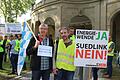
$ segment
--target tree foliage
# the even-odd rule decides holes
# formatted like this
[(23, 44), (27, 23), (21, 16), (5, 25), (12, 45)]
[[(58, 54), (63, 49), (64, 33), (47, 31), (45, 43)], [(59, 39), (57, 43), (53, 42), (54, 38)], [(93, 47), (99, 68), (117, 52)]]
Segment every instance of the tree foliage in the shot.
[(32, 6), (30, 5), (34, 4), (35, 0), (1, 0), (0, 7), (0, 9), (4, 17), (6, 22), (15, 22), (17, 19), (17, 17), (27, 12), (27, 10), (31, 8)]

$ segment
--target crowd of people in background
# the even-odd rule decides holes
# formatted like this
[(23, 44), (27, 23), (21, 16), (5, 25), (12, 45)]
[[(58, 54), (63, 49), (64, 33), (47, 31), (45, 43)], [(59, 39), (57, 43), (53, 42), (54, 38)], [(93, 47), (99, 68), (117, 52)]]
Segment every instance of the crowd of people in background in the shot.
[[(74, 65), (75, 44), (75, 31), (74, 27), (63, 27), (59, 30), (60, 34), (60, 38), (59, 36), (55, 41), (55, 43), (52, 39), (51, 34), (50, 36), (46, 35), (48, 34), (48, 25), (46, 24), (41, 24), (39, 27), (39, 34), (35, 37), (37, 37), (37, 42), (34, 37), (32, 38), (31, 39), (26, 51), (28, 56), (31, 56), (31, 64), (32, 76), (32, 80), (40, 80), (41, 76), (42, 78), (42, 80), (49, 80), (50, 76), (50, 73), (53, 72), (55, 76), (54, 75), (54, 80), (73, 80), (74, 75), (76, 68)], [(0, 68), (1, 70), (5, 70), (5, 68), (3, 66), (3, 61), (6, 62), (7, 62), (8, 58), (7, 58), (8, 56), (11, 64), (12, 71), (8, 74), (17, 74), (17, 70), (18, 54), (20, 49), (21, 35), (19, 34), (17, 35), (11, 35), (8, 37), (9, 36), (4, 36), (4, 39), (1, 35), (0, 38)], [(103, 76), (107, 78), (111, 78), (112, 76), (112, 61), (114, 54), (115, 45), (113, 41), (112, 43), (112, 39), (113, 38), (109, 37), (109, 41), (108, 46), (109, 45), (107, 65), (108, 65), (107, 70), (107, 71)], [(40, 45), (51, 46), (53, 49), (53, 57), (38, 56), (37, 54), (38, 52), (38, 46)], [(94, 68), (92, 69), (93, 75), (93, 80), (97, 80), (98, 78), (98, 73), (97, 73), (99, 69), (98, 68)], [(26, 69), (26, 66), (25, 67)]]
[(9, 46), (10, 38), (9, 40), (7, 36), (2, 37), (4, 36), (0, 36), (0, 69), (3, 70), (4, 70), (3, 65), (3, 61), (6, 62), (7, 62), (7, 56), (9, 53)]
[(11, 65), (10, 66), (11, 70), (12, 69), (10, 73), (7, 75), (16, 74), (17, 74), (17, 69), (18, 55), (20, 49), (21, 35), (21, 34), (12, 35), (12, 34), (8, 36), (4, 35), (6, 36), (0, 36), (0, 70), (4, 70), (6, 69), (2, 66), (4, 66), (3, 63), (3, 62), (6, 63), (10, 62)]

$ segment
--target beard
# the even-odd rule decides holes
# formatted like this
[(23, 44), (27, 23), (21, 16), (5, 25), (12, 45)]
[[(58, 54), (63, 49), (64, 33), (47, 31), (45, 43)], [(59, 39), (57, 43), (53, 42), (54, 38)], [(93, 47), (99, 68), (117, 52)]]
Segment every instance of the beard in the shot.
[(62, 36), (62, 39), (65, 40), (67, 39), (67, 36)]

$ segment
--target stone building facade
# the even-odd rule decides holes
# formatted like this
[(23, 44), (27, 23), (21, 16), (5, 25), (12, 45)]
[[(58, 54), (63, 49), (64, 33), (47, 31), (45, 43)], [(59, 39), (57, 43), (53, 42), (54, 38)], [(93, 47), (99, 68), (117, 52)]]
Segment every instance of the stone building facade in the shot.
[(52, 34), (53, 38), (58, 36), (58, 31), (59, 27), (67, 26), (72, 26), (76, 28), (85, 29), (103, 30), (108, 30), (112, 36), (113, 37), (113, 41), (115, 41), (116, 45), (116, 50), (119, 50), (120, 52), (120, 35), (119, 37), (120, 31), (120, 0), (42, 0), (42, 1), (37, 4), (36, 3), (33, 7), (33, 10), (31, 14), (31, 23), (33, 31), (37, 34), (38, 30), (38, 26), (43, 22), (48, 24), (50, 28), (49, 33), (50, 34)]

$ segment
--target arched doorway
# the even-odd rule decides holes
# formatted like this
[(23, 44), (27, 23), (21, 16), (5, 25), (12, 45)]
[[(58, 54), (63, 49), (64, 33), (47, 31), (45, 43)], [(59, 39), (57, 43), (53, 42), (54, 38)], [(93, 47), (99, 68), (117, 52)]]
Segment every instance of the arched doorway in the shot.
[(111, 21), (111, 25), (112, 23), (111, 28), (112, 38), (115, 43), (116, 47), (115, 51), (120, 51), (120, 35), (119, 37), (120, 31), (120, 12), (116, 13), (113, 17)]
[[(87, 16), (81, 15), (83, 16), (76, 15), (78, 16), (73, 17), (70, 22), (70, 26), (74, 27), (76, 29), (82, 29), (91, 30), (92, 28), (92, 24), (90, 20)], [(84, 68), (84, 70), (81, 66), (81, 68), (77, 68), (77, 70), (76, 70), (74, 78), (77, 79), (81, 79), (82, 80), (84, 75), (88, 75), (89, 71), (89, 69), (88, 68)], [(88, 71), (88, 73), (85, 73), (85, 71)], [(80, 69), (80, 73), (79, 71)], [(83, 75), (83, 73), (84, 73), (84, 74)]]
[(52, 38), (54, 41), (55, 37), (55, 24), (54, 20), (50, 17), (47, 17), (49, 18), (45, 18), (47, 19), (43, 22), (48, 25), (49, 29), (48, 31), (48, 35), (52, 35)]
[(35, 22), (35, 35), (37, 35), (39, 31), (39, 26), (41, 23), (39, 20)]
[(70, 22), (70, 26), (72, 26), (76, 29), (88, 29), (88, 30), (92, 29), (92, 24), (89, 18), (88, 17), (83, 15), (84, 16), (80, 16), (78, 15), (74, 17), (73, 17)]

